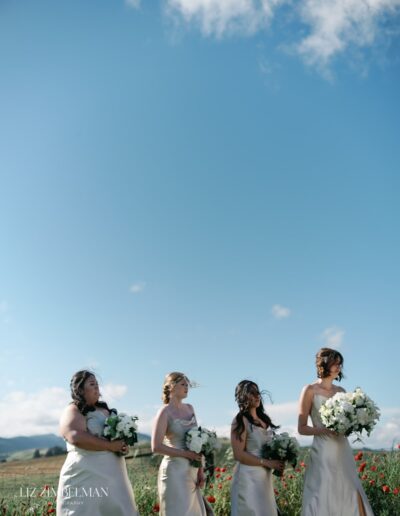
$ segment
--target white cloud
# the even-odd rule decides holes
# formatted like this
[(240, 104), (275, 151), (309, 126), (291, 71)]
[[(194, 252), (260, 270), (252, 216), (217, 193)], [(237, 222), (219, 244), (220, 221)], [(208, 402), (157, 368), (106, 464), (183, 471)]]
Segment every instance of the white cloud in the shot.
[(141, 281), (131, 285), (130, 287), (130, 291), (135, 294), (142, 292), (145, 288), (146, 287), (146, 283)]
[(108, 383), (101, 387), (102, 399), (108, 403), (113, 403), (118, 400), (122, 398), (128, 392), (128, 387), (125, 385), (114, 384)]
[(272, 308), (271, 312), (274, 318), (279, 319), (281, 319), (289, 317), (291, 313), (291, 310), (287, 307), (282, 306), (282, 305), (277, 304), (272, 307)]
[(125, 3), (130, 7), (135, 8), (133, 9), (138, 9), (140, 7), (141, 1), (142, 0), (125, 0)]
[(0, 435), (3, 437), (10, 437), (20, 435), (34, 435), (50, 433), (54, 433), (58, 434), (58, 425), (60, 416), (64, 408), (70, 400), (69, 392), (65, 389), (57, 387), (51, 387), (35, 393), (29, 393), (21, 391), (12, 391), (0, 400), (0, 412), (3, 416), (0, 420)]
[(386, 16), (394, 15), (400, 4), (400, 0), (303, 0), (299, 9), (301, 19), (310, 29), (310, 33), (297, 45), (297, 51), (303, 56), (307, 63), (324, 68), (336, 54), (342, 53), (347, 48), (353, 45), (360, 47), (367, 47), (372, 45), (380, 33), (384, 33), (382, 22)]
[(330, 327), (325, 329), (321, 335), (321, 337), (325, 343), (327, 347), (335, 348), (339, 348), (342, 344), (345, 331), (337, 327)]
[[(289, 43), (308, 65), (315, 66), (326, 74), (333, 57), (351, 48), (365, 48), (371, 46), (383, 37), (391, 38), (396, 31), (389, 32), (385, 25), (388, 19), (393, 18), (399, 14), (400, 0), (302, 0), (296, 4), (289, 0), (166, 0), (167, 11), (172, 18), (182, 21), (188, 25), (197, 25), (205, 36), (212, 36), (220, 38), (226, 35), (238, 34), (247, 36), (268, 28), (273, 18), (277, 18), (279, 7), (286, 5), (283, 13), (285, 23), (292, 23), (286, 32), (280, 27), (279, 33), (284, 35), (278, 44), (282, 48), (288, 48)], [(290, 42), (286, 36), (294, 34)]]
[[(49, 433), (53, 433), (58, 434), (58, 430), (59, 420), (62, 412), (71, 400), (69, 390), (58, 387), (50, 387), (33, 393), (15, 390), (8, 393), (0, 400), (0, 412), (3, 416), (0, 420), (0, 437), (10, 437), (22, 435), (37, 435)], [(110, 384), (101, 387), (103, 398), (107, 403), (112, 403), (125, 395), (128, 388), (124, 385)]]
[(167, 4), (170, 15), (180, 15), (186, 23), (194, 23), (200, 25), (203, 34), (221, 37), (226, 34), (239, 33), (248, 35), (253, 34), (259, 30), (267, 27), (276, 7), (286, 0), (167, 0)]

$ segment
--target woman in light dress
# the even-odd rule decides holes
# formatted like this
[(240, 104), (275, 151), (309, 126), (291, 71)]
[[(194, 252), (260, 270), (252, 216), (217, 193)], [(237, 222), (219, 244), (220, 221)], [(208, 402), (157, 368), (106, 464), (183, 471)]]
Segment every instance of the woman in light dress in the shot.
[(188, 394), (190, 383), (188, 379), (182, 372), (170, 372), (165, 378), (162, 398), (164, 405), (158, 412), (155, 422), (152, 437), (152, 452), (164, 455), (158, 474), (158, 490), (160, 506), (160, 515), (165, 516), (203, 516), (213, 513), (203, 498), (201, 490), (204, 486), (205, 480), (203, 468), (193, 467), (189, 461), (202, 461), (201, 455), (187, 449), (185, 445), (185, 435), (188, 430), (197, 426), (196, 417), (192, 405), (183, 403)]
[(102, 437), (105, 420), (111, 412), (106, 403), (99, 401), (100, 395), (98, 383), (94, 374), (90, 371), (82, 370), (75, 373), (70, 383), (72, 400), (63, 412), (60, 423), (60, 433), (67, 442), (67, 458), (61, 470), (57, 496), (57, 514), (61, 516), (138, 516), (137, 512), (132, 487), (127, 474), (125, 459), (119, 454), (127, 452), (127, 445), (121, 440), (110, 441)]
[[(310, 457), (305, 476), (302, 509), (302, 516), (373, 516), (372, 510), (360, 482), (351, 448), (346, 437), (338, 434), (324, 427), (319, 412), (320, 407), (327, 399), (345, 390), (332, 382), (342, 379), (343, 356), (338, 351), (328, 348), (321, 348), (316, 356), (317, 380), (313, 383), (305, 386), (301, 392), (298, 425), (298, 432), (303, 435), (313, 435), (313, 441), (310, 453)], [(312, 422), (312, 427), (307, 423), (310, 415)]]
[(273, 488), (272, 469), (283, 471), (284, 461), (262, 459), (261, 454), (261, 449), (264, 444), (272, 439), (274, 429), (279, 428), (272, 423), (270, 418), (265, 412), (263, 405), (260, 391), (256, 383), (248, 380), (243, 380), (237, 386), (235, 392), (235, 398), (240, 410), (233, 421), (231, 429), (231, 442), (235, 459), (238, 461), (234, 471), (231, 492), (231, 516), (278, 516), (277, 508)]

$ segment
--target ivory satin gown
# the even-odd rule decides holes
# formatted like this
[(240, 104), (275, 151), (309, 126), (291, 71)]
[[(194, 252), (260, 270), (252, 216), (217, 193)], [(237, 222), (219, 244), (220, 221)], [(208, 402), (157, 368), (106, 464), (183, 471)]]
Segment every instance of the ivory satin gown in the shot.
[[(231, 516), (278, 516), (273, 486), (272, 470), (261, 466), (251, 466), (242, 464), (238, 462), (235, 467), (232, 483), (231, 492)], [(246, 427), (246, 437), (245, 450), (261, 459), (261, 449), (264, 444), (272, 439), (273, 433), (271, 429), (266, 429), (253, 425), (245, 421)]]
[[(304, 485), (302, 511), (301, 516), (359, 516), (358, 493), (361, 498), (366, 516), (373, 516), (372, 510), (361, 484), (351, 448), (346, 437), (342, 436), (314, 436), (310, 454), (309, 464), (306, 469)], [(319, 408), (328, 398), (320, 394), (314, 394), (311, 415), (313, 426), (319, 428), (324, 427), (319, 412)]]
[[(110, 451), (89, 451), (67, 443), (67, 458), (61, 470), (57, 495), (57, 515), (61, 516), (138, 516), (135, 503), (133, 491), (127, 473), (125, 458)], [(105, 421), (107, 417), (100, 409), (86, 414), (87, 429), (90, 433), (99, 437), (102, 436)]]
[[(190, 461), (183, 457), (176, 457), (164, 456), (159, 469), (158, 478), (158, 488), (161, 516), (204, 516), (212, 514), (210, 507), (206, 512), (206, 506), (200, 488), (196, 486), (198, 469), (190, 465)], [(168, 417), (168, 423), (166, 435), (164, 442), (167, 446), (180, 449), (186, 449), (185, 442), (185, 433), (190, 429), (197, 426), (195, 416), (188, 420), (176, 418)]]

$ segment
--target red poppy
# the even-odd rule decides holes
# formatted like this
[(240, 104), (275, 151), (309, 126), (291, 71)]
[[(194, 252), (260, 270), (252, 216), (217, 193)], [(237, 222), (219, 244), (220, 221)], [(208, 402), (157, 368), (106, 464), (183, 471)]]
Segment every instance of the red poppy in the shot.
[(390, 487), (386, 485), (385, 485), (381, 487), (383, 488), (382, 489), (384, 493), (390, 493)]
[(216, 478), (220, 478), (221, 476), (221, 475), (219, 472), (216, 476)]
[(219, 470), (223, 473), (226, 472), (226, 468), (222, 468)]
[(375, 479), (374, 481), (373, 479), (369, 481), (370, 486), (371, 485), (375, 485)]
[(378, 468), (374, 465), (370, 467), (371, 472), (372, 471), (376, 471), (377, 469)]
[(160, 507), (158, 503), (157, 503), (153, 505), (152, 511), (153, 513), (157, 513), (160, 512)]
[(361, 463), (358, 469), (359, 472), (363, 472), (367, 464), (368, 463), (364, 462), (362, 463)]
[(364, 475), (360, 478), (363, 480), (369, 479), (368, 478), (368, 476), (366, 475)]
[(213, 495), (209, 495), (207, 498), (207, 501), (210, 503), (215, 503), (216, 499)]
[(48, 502), (47, 503), (48, 506), (52, 506), (54, 504), (50, 501)]
[(279, 491), (276, 489), (274, 489), (274, 492), (276, 496), (279, 495)]
[(307, 466), (305, 462), (304, 464), (303, 460), (301, 463), (300, 461), (300, 466), (304, 468)]
[(380, 473), (379, 476), (380, 478), (384, 478), (384, 474), (382, 473)]
[(217, 468), (216, 466), (215, 471), (219, 472), (221, 470), (218, 466)]
[(225, 479), (229, 481), (230, 480), (232, 480), (232, 476), (229, 476)]
[(53, 508), (49, 508), (47, 512), (47, 514), (55, 513), (57, 511)]
[(358, 461), (362, 459), (363, 457), (363, 452), (358, 452), (354, 457), (355, 460)]
[(393, 494), (396, 495), (400, 492), (400, 489), (398, 488), (394, 488), (393, 490)]
[(223, 485), (222, 487), (222, 484), (218, 484), (218, 489), (222, 489)]

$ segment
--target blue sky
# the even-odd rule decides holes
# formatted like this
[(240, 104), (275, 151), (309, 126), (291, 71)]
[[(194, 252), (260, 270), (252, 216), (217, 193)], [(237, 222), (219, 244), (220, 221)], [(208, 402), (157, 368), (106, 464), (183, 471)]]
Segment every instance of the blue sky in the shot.
[(345, 389), (361, 386), (382, 408), (382, 421), (367, 444), (387, 447), (400, 440), (400, 409), (394, 385), (398, 374), (399, 241), (398, 237), (399, 151), (399, 40), (394, 29), (399, 19), (399, 1), (374, 0), (374, 9), (364, 10), (365, 2), (351, 0), (345, 13), (337, 1), (274, 3), (228, 1), (178, 0), (147, 2), (115, 0), (15, 2), (4, 0), (0, 7), (0, 142), (1, 164), (0, 210), (1, 230), (0, 277), (0, 410), (10, 416), (0, 424), (0, 436), (56, 431), (58, 416), (68, 400), (68, 384), (73, 371), (91, 366), (102, 379), (104, 395), (116, 407), (140, 415), (143, 431), (148, 431), (160, 401), (162, 379), (169, 370), (182, 370), (200, 385), (189, 396), (202, 423), (226, 433), (235, 410), (233, 395), (236, 382), (249, 377), (271, 392), (274, 404), (267, 407), (276, 422), (292, 432), (296, 425), (296, 404), (302, 386), (314, 380), (314, 353), (325, 344), (338, 348), (345, 356)]

